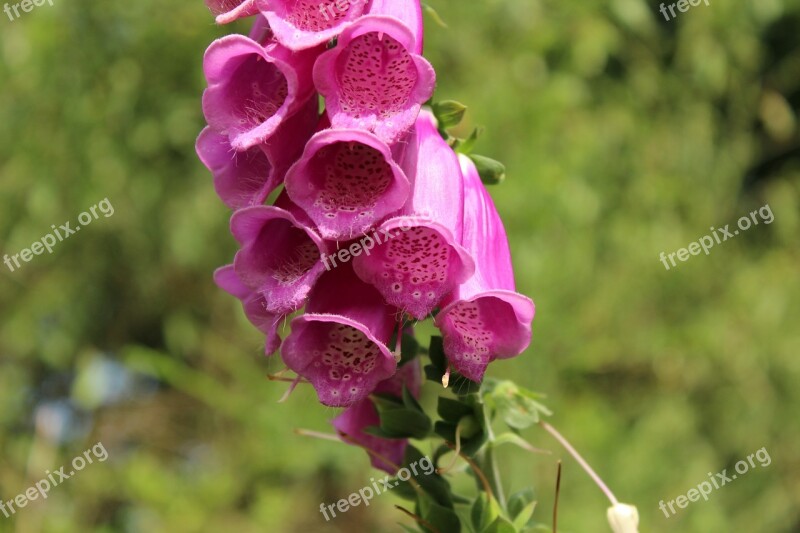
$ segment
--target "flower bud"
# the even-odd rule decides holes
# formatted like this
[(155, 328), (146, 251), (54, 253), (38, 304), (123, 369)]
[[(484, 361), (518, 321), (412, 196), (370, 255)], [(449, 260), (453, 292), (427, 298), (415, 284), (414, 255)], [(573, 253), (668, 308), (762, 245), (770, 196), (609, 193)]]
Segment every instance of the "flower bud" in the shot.
[(607, 515), (610, 526), (614, 533), (638, 533), (638, 527), (639, 519), (637, 507), (631, 505), (618, 503), (608, 509)]

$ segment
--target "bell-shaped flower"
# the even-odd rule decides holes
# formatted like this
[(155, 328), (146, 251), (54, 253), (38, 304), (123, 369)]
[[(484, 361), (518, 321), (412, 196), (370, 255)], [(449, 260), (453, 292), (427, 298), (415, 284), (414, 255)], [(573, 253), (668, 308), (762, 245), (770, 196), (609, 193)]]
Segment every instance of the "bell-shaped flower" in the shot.
[(290, 198), (306, 212), (317, 226), (323, 237), (327, 239), (348, 240), (367, 231), (382, 219), (401, 208), (408, 198), (410, 186), (406, 175), (395, 162), (390, 148), (373, 134), (360, 130), (347, 130), (329, 129), (317, 133), (308, 142), (302, 156), (288, 172), (285, 179), (286, 190)]
[(200, 159), (213, 175), (215, 190), (225, 204), (232, 209), (263, 204), (269, 194), (282, 182), (289, 167), (297, 160), (305, 144), (313, 133), (318, 120), (317, 102), (311, 98), (306, 105), (279, 127), (276, 133), (267, 142), (240, 152), (234, 150), (227, 135), (223, 135), (206, 126), (197, 139), (196, 150)]
[[(397, 466), (402, 464), (408, 441), (407, 439), (389, 439), (380, 437), (364, 432), (365, 428), (372, 426), (380, 426), (380, 418), (377, 410), (371, 399), (365, 398), (347, 408), (332, 421), (332, 425), (345, 442), (357, 445), (368, 451), (372, 466), (385, 471), (391, 475), (396, 474)], [(398, 368), (394, 376), (378, 384), (373, 393), (395, 396), (400, 399), (403, 386), (407, 387), (414, 397), (418, 397), (421, 384), (421, 376), (418, 358)]]
[(375, 289), (359, 280), (349, 265), (343, 264), (320, 277), (309, 298), (305, 314), (292, 320), (290, 335), (284, 340), (281, 353), (285, 364), (297, 374), (309, 380), (314, 387), (322, 404), (334, 407), (346, 407), (366, 398), (380, 382), (392, 376), (396, 370), (396, 359), (386, 345), (390, 340), (395, 324), (396, 308), (388, 307)]
[(320, 236), (311, 228), (297, 218), (303, 214), (285, 198), (275, 206), (257, 206), (245, 208), (235, 212), (231, 219), (231, 232), (243, 248), (236, 254), (234, 262), (236, 275), (245, 286), (264, 295), (265, 311), (280, 315), (291, 313), (303, 305), (314, 284), (325, 269), (321, 259), (327, 251), (326, 245)]
[(473, 381), (481, 381), (487, 365), (494, 359), (514, 357), (526, 349), (531, 341), (531, 325), (535, 310), (533, 302), (527, 297), (516, 292), (510, 253), (506, 232), (492, 200), (481, 181), (476, 168), (469, 158), (459, 155), (465, 183), (463, 244), (475, 260), (475, 274), (447, 297), (434, 322), (443, 334), (445, 355), (455, 370)]
[(277, 40), (292, 50), (308, 49), (327, 42), (337, 36), (350, 24), (361, 16), (368, 0), (257, 0), (257, 4), (263, 15), (267, 18)]
[(258, 42), (242, 35), (229, 35), (213, 42), (204, 55), (204, 70), (208, 86), (203, 95), (203, 111), (210, 128), (229, 137), (231, 144), (235, 150), (242, 151), (267, 141), (286, 120), (300, 110), (314, 94), (311, 72), (316, 54), (312, 51), (296, 53), (271, 40), (264, 46)]
[(381, 243), (355, 258), (353, 266), (360, 278), (376, 287), (388, 303), (422, 320), (435, 308), (444, 297), (473, 274), (475, 266), (468, 252), (461, 246), (464, 193), (464, 184), (458, 159), (455, 153), (439, 134), (435, 117), (428, 110), (423, 110), (418, 118), (407, 148), (403, 167), (413, 182), (411, 195), (400, 216), (391, 218), (380, 225), (378, 235), (386, 236)]
[(241, 301), (246, 316), (250, 322), (266, 336), (265, 347), (265, 355), (272, 355), (280, 348), (281, 340), (277, 332), (278, 326), (283, 317), (267, 310), (264, 294), (258, 291), (253, 291), (240, 280), (234, 270), (233, 264), (221, 267), (214, 272), (215, 284)]
[(256, 0), (205, 0), (206, 5), (215, 17), (216, 24), (227, 24), (241, 18), (249, 17), (258, 13), (258, 9), (256, 5)]
[(394, 144), (413, 125), (422, 104), (430, 98), (435, 86), (435, 73), (431, 64), (415, 51), (422, 46), (415, 39), (414, 33), (398, 18), (368, 14), (345, 29), (339, 38), (336, 46), (320, 55), (314, 67), (314, 84), (326, 100), (326, 108), (334, 128), (356, 128), (373, 132), (388, 144)]

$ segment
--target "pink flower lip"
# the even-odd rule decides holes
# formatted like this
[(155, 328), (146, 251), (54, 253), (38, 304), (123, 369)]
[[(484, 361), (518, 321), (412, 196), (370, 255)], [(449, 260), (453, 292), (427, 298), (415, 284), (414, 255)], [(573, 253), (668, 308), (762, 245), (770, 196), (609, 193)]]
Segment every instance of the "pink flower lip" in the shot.
[(447, 293), (468, 279), (474, 271), (474, 262), (468, 253), (457, 243), (449, 229), (434, 221), (418, 216), (402, 216), (386, 220), (380, 227), (380, 234), (392, 235), (392, 239), (387, 239), (368, 253), (354, 258), (353, 268), (362, 280), (375, 286), (389, 304), (399, 308), (420, 320), (424, 320), (433, 310)]
[(234, 236), (243, 246), (234, 259), (235, 272), (241, 282), (253, 290), (265, 295), (265, 310), (277, 314), (288, 314), (302, 306), (314, 284), (325, 269), (320, 259), (327, 249), (326, 245), (316, 232), (300, 223), (289, 211), (273, 206), (255, 206), (238, 210), (231, 219), (231, 230)]
[[(257, 4), (273, 30), (278, 41), (288, 48), (295, 50), (307, 49), (325, 43), (338, 35), (350, 24), (361, 16), (368, 0), (290, 0), (257, 0)], [(344, 4), (344, 9), (340, 8)]]
[(289, 368), (308, 379), (314, 387), (322, 404), (333, 407), (346, 407), (363, 399), (374, 390), (378, 383), (392, 376), (396, 370), (396, 361), (389, 349), (362, 324), (343, 315), (307, 313), (294, 319), (291, 325), (292, 332), (283, 343), (282, 352), (283, 359)]
[(328, 129), (317, 133), (310, 139), (300, 160), (288, 171), (285, 181), (286, 191), (291, 199), (305, 211), (314, 222), (324, 238), (348, 240), (371, 229), (378, 221), (401, 208), (408, 197), (410, 190), (409, 180), (401, 169), (394, 161), (389, 147), (375, 136), (365, 131)]
[(502, 290), (488, 290), (467, 299), (455, 301), (443, 308), (434, 320), (434, 325), (441, 330), (444, 336), (444, 348), (449, 361), (458, 372), (473, 381), (480, 382), (488, 364), (495, 359), (504, 359), (514, 357), (526, 349), (531, 341), (531, 324), (534, 317), (535, 308), (531, 299), (514, 291)]
[(274, 186), (275, 171), (267, 155), (259, 145), (237, 153), (230, 144), (228, 137), (213, 131), (210, 127), (206, 127), (197, 138), (196, 151), (201, 161), (211, 172), (214, 178), (214, 188), (221, 199), (230, 209), (237, 209), (251, 205), (263, 203), (269, 193)]
[(431, 97), (435, 86), (435, 72), (429, 62), (415, 52), (416, 46), (413, 32), (396, 18), (379, 15), (367, 15), (346, 28), (339, 37), (336, 47), (323, 53), (316, 62), (313, 74), (315, 86), (326, 99), (326, 106), (334, 128), (357, 128), (373, 132), (388, 144), (396, 143), (416, 120), (421, 105)]
[(293, 54), (288, 50), (274, 43), (263, 46), (249, 38), (241, 35), (230, 35), (213, 42), (204, 55), (204, 70), (209, 85), (203, 95), (203, 110), (209, 126), (217, 132), (228, 135), (235, 151), (245, 150), (266, 141), (284, 121), (298, 110), (313, 95), (313, 85), (310, 79), (310, 70), (313, 58), (308, 54)]

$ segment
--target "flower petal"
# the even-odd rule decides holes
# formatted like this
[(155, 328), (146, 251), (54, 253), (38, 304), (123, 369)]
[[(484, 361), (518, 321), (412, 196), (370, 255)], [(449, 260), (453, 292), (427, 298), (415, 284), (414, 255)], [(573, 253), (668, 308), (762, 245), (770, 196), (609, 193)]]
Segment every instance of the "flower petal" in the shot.
[(311, 295), (305, 314), (294, 319), (291, 325), (291, 333), (283, 343), (282, 357), (288, 367), (311, 382), (322, 404), (335, 407), (349, 406), (367, 397), (379, 383), (393, 375), (396, 370), (396, 360), (386, 344), (390, 339), (394, 324), (394, 309), (386, 306), (379, 294), (371, 287), (361, 282), (347, 266), (343, 266), (321, 276)]
[(408, 197), (410, 187), (407, 177), (393, 159), (389, 147), (374, 135), (361, 130), (325, 130), (316, 134), (310, 139), (300, 160), (288, 171), (285, 182), (288, 196), (309, 215), (326, 239), (350, 239), (367, 231), (383, 218), (402, 207)]
[(206, 52), (204, 59), (204, 70), (209, 85), (203, 95), (203, 110), (208, 123), (215, 131), (229, 136), (233, 148), (239, 152), (264, 142), (272, 136), (281, 124), (305, 105), (314, 92), (310, 74), (315, 55), (310, 52), (294, 53), (276, 43), (269, 43), (265, 47), (250, 38), (240, 35), (230, 35), (213, 42)]
[(463, 201), (463, 181), (457, 156), (438, 133), (435, 119), (429, 111), (423, 111), (417, 120), (414, 131), (408, 142), (403, 167), (414, 182), (411, 196), (402, 211), (403, 215), (383, 222), (376, 235), (385, 237), (377, 245), (354, 259), (354, 269), (361, 279), (375, 286), (389, 303), (421, 320), (431, 313), (444, 297), (473, 274), (474, 264), (469, 254), (459, 243), (462, 233)]
[(302, 306), (314, 284), (324, 270), (321, 258), (328, 248), (315, 231), (299, 222), (289, 211), (276, 206), (256, 206), (238, 210), (231, 219), (231, 230), (235, 238), (242, 244), (242, 248), (236, 255), (234, 263), (236, 274), (247, 287), (263, 294), (265, 310), (279, 315), (290, 313)]
[(413, 52), (417, 54), (422, 54), (423, 46), (423, 17), (420, 0), (372, 0), (368, 10), (368, 15), (380, 15), (392, 17), (398, 19), (411, 30), (414, 40), (414, 45)]
[(325, 43), (338, 35), (350, 24), (363, 14), (366, 0), (258, 0), (257, 3), (273, 30), (278, 41), (288, 48), (295, 50), (307, 49)]
[(531, 324), (536, 309), (530, 299), (514, 291), (513, 271), (506, 233), (492, 200), (482, 183), (473, 163), (465, 156), (459, 156), (465, 183), (465, 199), (463, 244), (475, 260), (475, 274), (446, 298), (445, 304), (433, 323), (443, 332), (445, 355), (456, 370), (473, 381), (481, 381), (487, 365), (495, 359), (514, 357), (526, 349), (531, 339)]
[(394, 144), (414, 124), (421, 105), (431, 97), (435, 86), (435, 73), (432, 66), (421, 56), (416, 53), (415, 37), (411, 30), (396, 18), (369, 14), (347, 27), (339, 38), (336, 47), (322, 54), (316, 62), (313, 75), (316, 87), (326, 100), (326, 107), (334, 128), (357, 128), (373, 132), (388, 144)]

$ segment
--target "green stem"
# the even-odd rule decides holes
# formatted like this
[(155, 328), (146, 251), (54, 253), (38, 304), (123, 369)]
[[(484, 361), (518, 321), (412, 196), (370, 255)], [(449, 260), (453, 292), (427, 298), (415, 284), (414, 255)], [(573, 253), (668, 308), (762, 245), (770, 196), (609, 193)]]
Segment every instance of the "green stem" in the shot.
[(496, 457), (493, 445), (493, 441), (490, 441), (485, 452), (485, 471), (501, 509), (505, 512), (506, 510), (506, 502), (502, 486), (502, 482), (500, 477), (499, 466)]
[(484, 453), (481, 467), (487, 476), (496, 498), (501, 509), (506, 513), (506, 502), (502, 486), (499, 468), (494, 449), (495, 436), (491, 426), (491, 421), (484, 410), (485, 422), (488, 434), (488, 442)]

